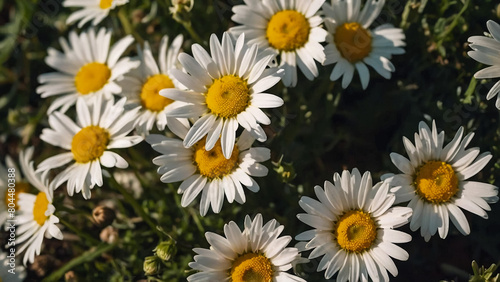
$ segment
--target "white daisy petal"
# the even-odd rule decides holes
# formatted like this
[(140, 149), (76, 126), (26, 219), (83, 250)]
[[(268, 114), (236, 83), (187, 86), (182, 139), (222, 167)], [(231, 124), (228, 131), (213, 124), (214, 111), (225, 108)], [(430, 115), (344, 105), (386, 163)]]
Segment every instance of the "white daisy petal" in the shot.
[(200, 140), (202, 138), (207, 134), (214, 124), (216, 120), (216, 117), (212, 115), (205, 115), (195, 122), (193, 126), (188, 132), (183, 142), (186, 147), (190, 147)]
[(217, 65), (207, 52), (198, 44), (193, 44), (192, 47), (193, 56), (207, 72), (211, 77), (213, 79), (219, 78), (220, 74), (219, 69), (218, 71)]
[(492, 156), (489, 152), (485, 152), (478, 156), (477, 158), (471, 165), (464, 169), (458, 172), (457, 173), (462, 180), (465, 180), (476, 174), (482, 169), (483, 169), (492, 157)]
[(406, 174), (410, 174), (411, 175), (413, 173), (414, 169), (408, 159), (407, 159), (401, 155), (396, 153), (392, 153), (391, 152), (390, 157), (392, 161), (397, 167), (398, 169)]
[(447, 207), (449, 212), (450, 218), (453, 223), (458, 230), (464, 235), (466, 235), (470, 234), (470, 228), (467, 220), (465, 216), (461, 210), (453, 204), (449, 204)]
[(224, 123), (224, 119), (220, 119), (215, 121), (215, 124), (210, 130), (207, 134), (207, 140), (205, 145), (205, 149), (207, 150), (211, 150), (215, 145), (220, 136)]
[(270, 94), (264, 93), (260, 93), (262, 94), (257, 94), (253, 96), (253, 98), (251, 102), (253, 106), (260, 108), (273, 108), (282, 106), (284, 102), (280, 97)]
[[(201, 68), (201, 66), (196, 59), (184, 53), (180, 53), (182, 54), (179, 54), (179, 60), (188, 73), (189, 74), (195, 79), (199, 80), (202, 84), (200, 85), (210, 85), (212, 82), (212, 80), (208, 73)], [(175, 74), (174, 77), (176, 77)]]
[[(469, 46), (474, 50), (468, 52), (468, 55), (475, 60), (481, 63), (486, 64), (491, 66), (476, 72), (474, 76), (477, 78), (493, 78), (500, 77), (500, 57), (498, 53), (498, 49), (500, 46), (500, 31), (498, 23), (491, 20), (487, 21), (487, 27), (489, 32), (493, 37), (493, 38), (482, 36), (472, 36), (467, 40), (472, 43)], [(500, 81), (497, 81), (487, 94), (487, 99), (490, 100), (499, 93), (500, 87)], [(500, 110), (500, 104), (497, 98), (496, 107)]]
[(233, 119), (229, 119), (225, 121), (225, 122), (222, 129), (221, 139), (222, 151), (227, 160), (228, 159), (230, 158), (234, 147), (236, 136), (236, 132), (238, 125), (237, 120)]

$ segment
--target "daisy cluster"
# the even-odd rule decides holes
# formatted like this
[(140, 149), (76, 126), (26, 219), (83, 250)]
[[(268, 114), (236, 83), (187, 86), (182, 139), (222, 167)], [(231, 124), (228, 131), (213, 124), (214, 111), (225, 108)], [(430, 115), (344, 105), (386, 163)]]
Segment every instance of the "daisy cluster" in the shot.
[[(218, 37), (215, 33), (200, 39), (190, 20), (194, 0), (172, 0), (171, 6), (151, 0), (151, 13), (140, 20), (145, 24), (163, 7), (190, 35), (172, 32), (145, 40), (128, 25), (124, 8), (133, 4), (126, 0), (63, 0), (62, 6), (78, 9), (66, 18), (67, 35), (60, 37), (57, 47), (48, 47), (44, 62), (52, 71), (39, 74), (36, 92), (45, 103), (39, 138), (49, 153), (40, 153), (41, 160), (35, 167), (35, 146), (20, 150), (18, 165), (9, 155), (0, 169), (0, 224), (7, 222), (9, 197), (6, 169), (16, 167), (16, 254), (22, 254), (23, 265), (35, 264), (47, 239), (75, 241), (75, 236), (96, 248), (74, 261), (74, 265), (92, 260), (115, 247), (131, 243), (120, 239), (117, 229), (133, 229), (141, 223), (150, 227), (145, 236), (159, 242), (154, 255), (144, 259), (144, 275), (155, 277), (169, 264), (178, 249), (186, 248), (195, 252), (187, 273), (176, 272), (189, 281), (306, 281), (309, 274), (301, 272), (301, 265), (312, 262), (324, 278), (342, 281), (387, 281), (399, 274), (395, 261), (407, 261), (412, 255), (399, 245), (413, 241), (409, 231), (416, 232), (427, 242), (435, 235), (445, 240), (453, 227), (465, 236), (472, 232), (464, 210), (486, 219), (493, 203), (498, 202), (498, 188), (491, 183), (471, 180), (487, 166), (493, 155), (470, 145), (475, 133), (461, 126), (453, 136), (437, 129), (440, 122), (428, 116), (416, 126), (413, 141), (403, 136), (404, 155), (394, 152), (387, 155), (397, 170), (382, 175), (377, 183), (369, 171), (361, 172), (356, 168), (333, 172), (333, 179), (306, 191), (289, 203), (303, 210), (295, 215), (274, 213), (279, 220), (290, 223), (296, 219), (304, 224), (295, 235), (296, 244), (291, 247), (292, 236), (281, 234), (290, 231), (276, 219), (264, 220), (267, 213), (244, 211), (246, 201), (257, 201), (261, 188), (265, 193), (281, 195), (280, 188), (265, 186), (257, 179), (269, 176), (268, 161), (280, 159), (271, 149), (274, 139), (272, 112), (289, 103), (288, 90), (300, 86), (304, 78), (314, 83), (339, 84), (342, 89), (367, 90), (372, 76), (389, 80), (397, 68), (391, 61), (393, 55), (405, 56), (406, 38), (403, 29), (379, 20), (386, 0), (244, 0), (230, 7), (232, 25)], [(490, 66), (473, 75), (478, 79), (500, 78), (500, 25), (490, 20), (486, 24), (490, 34), (469, 37), (471, 59)], [(103, 228), (98, 240), (63, 218), (81, 213), (77, 204), (82, 201), (93, 207), (93, 222)], [(183, 217), (168, 215), (173, 207), (155, 209), (137, 201), (147, 192), (148, 180), (166, 197), (175, 199)], [(211, 247), (201, 249), (202, 241), (187, 246), (179, 242), (185, 234), (174, 225), (192, 220)], [(124, 223), (126, 215), (113, 212), (124, 200), (139, 219)], [(235, 220), (225, 223), (217, 215), (230, 208), (244, 215), (242, 222)], [(210, 217), (218, 219), (219, 232), (206, 232), (200, 218)], [(500, 108), (500, 81), (493, 84), (486, 97), (488, 101), (497, 95), (495, 107)], [(120, 18), (124, 33), (105, 24)], [(111, 208), (92, 201), (108, 197)], [(290, 169), (281, 175), (286, 182), (294, 178)], [(272, 163), (279, 174), (284, 167), (281, 161)], [(158, 223), (168, 217), (168, 229)], [(58, 271), (48, 278), (61, 279)], [(154, 154), (145, 164), (140, 160)], [(114, 259), (108, 261), (118, 267)]]

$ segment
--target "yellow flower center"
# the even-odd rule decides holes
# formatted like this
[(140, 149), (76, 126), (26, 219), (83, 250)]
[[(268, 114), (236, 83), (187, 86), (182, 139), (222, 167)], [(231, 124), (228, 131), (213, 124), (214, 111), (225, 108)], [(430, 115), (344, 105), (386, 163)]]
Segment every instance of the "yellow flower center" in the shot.
[(334, 42), (337, 48), (343, 57), (350, 62), (354, 63), (361, 60), (370, 54), (372, 48), (371, 44), (372, 40), (370, 33), (365, 29), (357, 22), (352, 22), (350, 23), (345, 23), (337, 28), (334, 37)]
[(49, 203), (49, 202), (45, 193), (43, 192), (39, 192), (34, 203), (33, 214), (34, 220), (42, 227), (45, 222), (47, 218), (48, 217), (44, 214), (47, 210)]
[(193, 159), (195, 164), (198, 168), (200, 174), (210, 179), (221, 178), (226, 175), (232, 173), (238, 164), (239, 150), (236, 144), (234, 148), (231, 156), (228, 160), (223, 156), (220, 138), (216, 143), (214, 147), (209, 151), (205, 150), (205, 138), (194, 145), (194, 154)]
[(83, 128), (79, 131), (73, 138), (71, 145), (71, 150), (73, 154), (74, 158), (77, 163), (86, 163), (92, 161), (101, 157), (107, 147), (110, 139), (110, 135), (108, 131), (98, 126), (92, 126), (94, 125)]
[(429, 202), (437, 204), (449, 201), (458, 191), (458, 179), (451, 165), (445, 162), (439, 161), (429, 161), (418, 169), (416, 175), (414, 182), (417, 194)]
[(223, 118), (231, 118), (236, 116), (247, 108), (250, 102), (250, 91), (247, 82), (238, 76), (231, 75), (227, 75), (215, 80), (213, 84), (209, 88), (206, 94), (206, 103), (209, 110), (216, 115)]
[(112, 5), (113, 0), (101, 0), (99, 6), (100, 8), (104, 10), (105, 9), (109, 9)]
[(268, 282), (272, 281), (273, 277), (273, 266), (268, 258), (260, 254), (252, 253), (248, 253), (238, 257), (233, 263), (231, 270), (231, 282)]
[(19, 194), (22, 193), (27, 193), (29, 190), (29, 184), (26, 182), (17, 182), (15, 186), (14, 197), (13, 201), (11, 196), (12, 194), (11, 192), (10, 194), (9, 189), (5, 189), (4, 202), (6, 207), (12, 207), (12, 203), (16, 204), (15, 205), (14, 209), (19, 210), (18, 199), (19, 201)]
[(266, 32), (266, 36), (270, 46), (281, 51), (292, 51), (302, 47), (308, 40), (310, 29), (310, 25), (306, 17), (302, 14), (294, 10), (284, 10), (278, 12), (272, 16), (268, 23)]
[(80, 94), (85, 95), (99, 90), (103, 88), (106, 84), (111, 76), (111, 71), (107, 65), (101, 63), (93, 62), (94, 63), (89, 63), (80, 68), (78, 72), (75, 77), (75, 86), (77, 90)]
[(151, 111), (156, 112), (162, 111), (165, 107), (173, 102), (172, 100), (162, 96), (159, 93), (160, 90), (167, 88), (173, 88), (175, 87), (171, 79), (166, 75), (162, 74), (158, 74), (152, 76), (147, 79), (142, 88), (140, 95), (142, 106), (146, 108)]
[(346, 251), (358, 253), (362, 252), (370, 248), (376, 238), (377, 232), (376, 224), (369, 214), (364, 212), (361, 210), (353, 210), (343, 214), (336, 224), (335, 231), (335, 236), (340, 247)]

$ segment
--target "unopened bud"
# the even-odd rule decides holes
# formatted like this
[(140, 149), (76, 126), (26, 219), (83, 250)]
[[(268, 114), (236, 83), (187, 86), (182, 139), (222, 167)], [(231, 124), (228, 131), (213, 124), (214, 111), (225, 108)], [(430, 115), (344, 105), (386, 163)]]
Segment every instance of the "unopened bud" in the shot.
[(173, 13), (180, 13), (184, 11), (188, 12), (192, 10), (194, 3), (194, 1), (192, 0), (172, 0), (172, 7), (169, 8), (170, 12)]
[(168, 7), (173, 16), (174, 20), (181, 23), (189, 23), (190, 25), (190, 19), (191, 17), (190, 12), (193, 8), (194, 2), (193, 0), (173, 0), (172, 3), (172, 7)]
[(282, 161), (283, 155), (278, 162), (273, 162), (275, 172), (276, 171), (277, 172), (280, 179), (283, 183), (288, 183), (292, 181), (296, 176), (296, 173), (294, 167), (292, 163), (287, 163)]
[(115, 243), (118, 239), (118, 230), (115, 228), (111, 226), (108, 226), (102, 230), (100, 234), (100, 239), (104, 242), (111, 244)]
[(75, 272), (72, 270), (67, 272), (66, 272), (64, 276), (65, 282), (77, 282), (78, 280), (78, 279)]
[(105, 206), (99, 206), (94, 209), (92, 213), (94, 220), (96, 224), (102, 227), (110, 225), (112, 223), (116, 216), (114, 210)]
[(165, 261), (168, 261), (176, 254), (177, 250), (176, 243), (173, 239), (169, 239), (171, 240), (161, 242), (153, 251), (155, 252), (156, 256)]
[(143, 269), (146, 275), (153, 275), (157, 274), (160, 270), (161, 264), (161, 262), (159, 258), (155, 256), (150, 256), (146, 257), (144, 262)]

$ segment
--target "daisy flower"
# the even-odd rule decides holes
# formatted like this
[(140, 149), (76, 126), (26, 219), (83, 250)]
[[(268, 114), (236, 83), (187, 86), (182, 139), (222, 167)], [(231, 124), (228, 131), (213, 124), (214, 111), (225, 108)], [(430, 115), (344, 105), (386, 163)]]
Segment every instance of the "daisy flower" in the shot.
[(189, 90), (182, 90), (171, 88), (161, 90), (160, 95), (181, 102), (176, 104), (166, 112), (167, 116), (182, 118), (198, 118), (185, 137), (183, 144), (189, 148), (206, 136), (206, 150), (211, 150), (216, 144), (220, 136), (223, 155), (228, 159), (232, 156), (236, 135), (236, 131), (240, 125), (250, 132), (259, 141), (265, 141), (267, 137), (259, 123), (270, 124), (271, 120), (260, 108), (273, 108), (281, 106), (284, 102), (280, 97), (262, 92), (275, 85), (281, 78), (281, 72), (274, 68), (266, 68), (276, 55), (258, 51), (257, 45), (248, 46), (244, 41), (244, 35), (239, 36), (234, 46), (228, 33), (224, 33), (222, 40), (222, 47), (215, 33), (210, 38), (211, 57), (198, 43), (192, 46), (193, 57), (184, 53), (179, 54), (178, 59), (188, 74), (176, 69), (171, 70), (171, 75)]
[(170, 127), (177, 126), (179, 122), (176, 118), (166, 117), (165, 112), (174, 100), (172, 100), (159, 95), (159, 90), (167, 88), (175, 88), (176, 81), (172, 80), (169, 74), (169, 70), (176, 68), (178, 54), (182, 44), (183, 36), (179, 34), (168, 48), (168, 36), (163, 37), (160, 44), (159, 61), (159, 68), (154, 58), (150, 47), (147, 41), (144, 45), (144, 50), (138, 48), (141, 65), (124, 77), (120, 84), (123, 90), (121, 94), (127, 97), (127, 103), (136, 106), (141, 106), (141, 111), (138, 119), (137, 126), (140, 133), (148, 134), (155, 123), (158, 129), (163, 131), (166, 125)]
[(61, 37), (60, 44), (64, 52), (62, 53), (52, 48), (48, 48), (48, 55), (45, 60), (47, 64), (58, 71), (41, 75), (37, 78), (42, 85), (35, 90), (44, 98), (59, 95), (52, 103), (48, 110), (48, 114), (59, 108), (63, 112), (73, 105), (80, 96), (89, 102), (97, 96), (103, 96), (108, 99), (122, 91), (121, 87), (116, 83), (124, 74), (137, 67), (140, 63), (127, 57), (119, 59), (126, 49), (134, 40), (132, 36), (127, 36), (117, 42), (110, 48), (110, 43), (112, 31), (101, 28), (96, 35), (94, 28), (82, 33), (78, 36), (74, 31), (69, 33), (69, 43)]
[(488, 217), (485, 210), (490, 211), (489, 203), (494, 203), (498, 201), (498, 188), (490, 184), (467, 180), (484, 168), (492, 156), (489, 152), (481, 153), (478, 147), (465, 149), (475, 134), (471, 132), (462, 139), (464, 129), (460, 127), (453, 140), (443, 148), (444, 138), (443, 130), (438, 134), (434, 120), (431, 130), (425, 122), (419, 122), (419, 132), (415, 134), (415, 145), (410, 140), (404, 137), (403, 141), (409, 160), (398, 153), (391, 153), (390, 157), (393, 163), (402, 173), (387, 178), (395, 188), (392, 189), (396, 194), (396, 203), (409, 202), (407, 206), (413, 209), (413, 214), (410, 224), (411, 231), (418, 230), (427, 242), (437, 231), (442, 239), (446, 238), (449, 228), (449, 218), (460, 232), (465, 235), (470, 234), (470, 227), (464, 214), (459, 208), (465, 209), (486, 219)]
[(355, 70), (358, 72), (363, 90), (367, 88), (370, 78), (369, 71), (367, 65), (373, 67), (375, 71), (385, 78), (390, 80), (391, 72), (395, 72), (395, 67), (390, 61), (393, 54), (402, 54), (406, 52), (401, 47), (406, 45), (404, 41), (405, 36), (401, 28), (396, 28), (390, 24), (382, 24), (371, 30), (369, 28), (370, 26), (380, 13), (385, 3), (385, 0), (368, 0), (361, 11), (361, 0), (352, 0), (348, 1), (338, 0), (332, 0), (330, 5), (326, 3), (322, 6), (325, 16), (325, 24), (329, 33), (326, 39), (328, 43), (325, 47), (326, 58), (323, 64), (326, 65), (336, 63), (330, 76), (331, 81), (335, 81), (342, 76), (342, 87), (345, 89), (350, 84)]
[(395, 277), (399, 273), (391, 257), (403, 261), (408, 259), (408, 252), (393, 243), (403, 243), (411, 241), (411, 235), (393, 229), (407, 223), (412, 212), (410, 208), (404, 207), (391, 207), (395, 200), (395, 195), (389, 192), (389, 183), (380, 182), (372, 186), (372, 179), (369, 172), (365, 172), (362, 177), (358, 169), (353, 169), (352, 174), (344, 170), (341, 176), (336, 172), (333, 177), (334, 183), (325, 180), (324, 190), (319, 186), (315, 186), (314, 190), (318, 200), (305, 196), (300, 199), (299, 204), (306, 212), (297, 215), (298, 219), (315, 229), (306, 231), (296, 236), (296, 240), (307, 241), (306, 244), (298, 244), (299, 249), (310, 250), (309, 260), (323, 255), (316, 271), (325, 271), (325, 278), (329, 279), (337, 272), (337, 281), (369, 281), (389, 281), (387, 270)]
[[(10, 215), (14, 213), (9, 212), (9, 209), (14, 209), (16, 213), (19, 208), (18, 202), (20, 193), (25, 193), (29, 191), (29, 183), (25, 175), (29, 172), (20, 171), (19, 169), (10, 156), (6, 155), (5, 161), (7, 168), (0, 164), (0, 227), (9, 219), (14, 220)], [(20, 163), (24, 160), (20, 158)], [(5, 228), (9, 228), (6, 224)]]
[(118, 6), (128, 3), (128, 0), (87, 0), (83, 1), (79, 0), (66, 0), (62, 3), (64, 7), (81, 7), (82, 9), (75, 12), (70, 15), (65, 23), (69, 25), (79, 20), (78, 28), (82, 28), (84, 24), (92, 20), (92, 25), (95, 26), (99, 24), (104, 18), (108, 16), (110, 10), (111, 10)]
[(64, 239), (62, 233), (56, 225), (59, 221), (58, 217), (54, 216), (55, 208), (52, 204), (53, 198), (53, 191), (50, 187), (47, 177), (47, 173), (36, 173), (34, 169), (33, 161), (31, 161), (33, 153), (33, 147), (29, 147), (25, 152), (20, 152), (21, 166), (29, 183), (39, 191), (37, 195), (26, 193), (19, 194), (19, 215), (15, 217), (17, 226), (16, 231), (16, 245), (20, 248), (15, 248), (18, 254), (25, 252), (23, 259), (24, 266), (28, 262), (33, 263), (35, 256), (39, 255), (44, 237), (48, 239), (53, 238), (61, 240)]
[[(468, 55), (475, 60), (479, 62), (490, 66), (475, 73), (474, 77), (479, 79), (490, 78), (496, 78), (500, 77), (500, 57), (499, 53), (500, 47), (500, 25), (490, 19), (487, 23), (487, 27), (492, 37), (480, 36), (475, 36), (469, 37), (470, 47), (474, 50), (468, 52)], [(500, 96), (496, 95), (500, 92), (500, 79), (489, 91), (486, 98), (489, 100), (496, 96), (498, 96), (495, 104), (500, 111)]]
[(292, 263), (299, 254), (297, 249), (292, 247), (286, 247), (291, 240), (290, 236), (279, 236), (284, 228), (274, 218), (263, 226), (263, 219), (261, 214), (257, 214), (253, 221), (248, 214), (245, 218), (243, 233), (239, 228), (237, 224), (232, 221), (224, 225), (224, 232), (226, 237), (210, 232), (205, 233), (206, 239), (211, 245), (210, 249), (196, 248), (192, 250), (198, 254), (194, 256), (194, 262), (189, 263), (190, 267), (201, 272), (190, 275), (186, 280), (191, 281), (231, 281), (235, 282), (252, 281), (271, 281), (275, 282), (306, 281), (301, 278), (285, 272), (292, 268)]
[(44, 128), (40, 137), (43, 141), (70, 151), (48, 158), (39, 164), (37, 171), (45, 171), (65, 165), (71, 162), (74, 162), (62, 172), (57, 175), (53, 181), (54, 189), (67, 181), (67, 189), (70, 196), (76, 193), (82, 192), (84, 198), (89, 199), (91, 195), (91, 189), (97, 184), (100, 188), (103, 184), (101, 165), (109, 168), (113, 167), (124, 168), (128, 167), (126, 160), (116, 153), (108, 150), (118, 148), (128, 148), (142, 141), (144, 137), (138, 136), (125, 136), (133, 130), (139, 107), (129, 111), (123, 110), (127, 98), (123, 98), (115, 104), (110, 100), (102, 101), (100, 97), (96, 97), (92, 106), (87, 105), (83, 99), (79, 99), (76, 103), (77, 117), (77, 124), (64, 114), (57, 111), (49, 116), (49, 123), (52, 128)]
[(215, 213), (219, 213), (222, 207), (225, 195), (229, 203), (235, 201), (241, 204), (245, 203), (246, 199), (242, 184), (255, 193), (259, 191), (260, 187), (252, 177), (262, 177), (267, 175), (269, 169), (260, 163), (270, 159), (270, 149), (261, 147), (251, 147), (254, 139), (247, 131), (243, 132), (233, 146), (232, 153), (229, 159), (224, 158), (219, 140), (212, 149), (206, 151), (206, 137), (190, 148), (185, 148), (181, 140), (158, 135), (149, 135), (145, 140), (151, 144), (153, 149), (163, 154), (153, 159), (153, 163), (159, 166), (157, 173), (162, 175), (160, 180), (165, 183), (183, 181), (179, 187), (178, 193), (183, 195), (181, 199), (181, 206), (186, 208), (201, 192), (200, 211), (201, 215), (205, 216), (210, 206)]
[(260, 48), (265, 49), (269, 48), (280, 55), (280, 65), (285, 71), (283, 82), (286, 87), (290, 86), (294, 87), (297, 83), (297, 65), (307, 79), (312, 80), (319, 75), (315, 61), (322, 63), (325, 59), (324, 49), (320, 42), (324, 42), (327, 35), (326, 31), (320, 26), (323, 21), (318, 12), (325, 0), (273, 0), (253, 1), (245, 0), (245, 5), (234, 6), (232, 10), (234, 14), (231, 19), (235, 22), (243, 25), (230, 28), (231, 33), (237, 36), (244, 33), (247, 37), (249, 44), (258, 44)]

